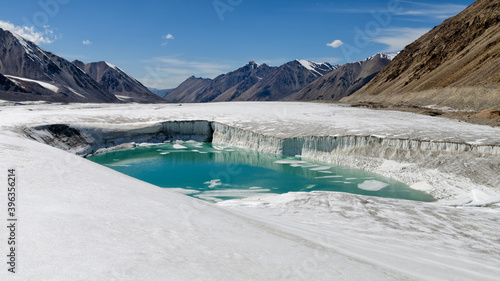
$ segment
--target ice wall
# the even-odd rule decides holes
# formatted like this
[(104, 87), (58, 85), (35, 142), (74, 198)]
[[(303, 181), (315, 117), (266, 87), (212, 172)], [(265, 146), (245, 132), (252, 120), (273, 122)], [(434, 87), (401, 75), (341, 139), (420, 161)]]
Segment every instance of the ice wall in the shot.
[[(296, 155), (309, 155), (317, 153), (355, 153), (364, 156), (387, 158), (391, 159), (395, 156), (404, 156), (403, 158), (411, 159), (426, 152), (463, 152), (472, 153), (476, 155), (500, 155), (500, 146), (465, 144), (467, 143), (440, 142), (424, 140), (381, 138), (373, 136), (315, 136), (283, 139), (269, 135), (252, 132), (233, 127), (223, 124), (214, 122), (212, 125), (213, 129), (213, 142), (233, 146), (249, 148), (266, 152), (274, 153), (293, 156)], [(403, 155), (398, 155), (404, 152)]]
[(454, 198), (461, 196), (460, 191), (464, 191), (469, 195), (481, 185), (496, 190), (500, 189), (500, 175), (499, 171), (500, 163), (500, 146), (464, 144), (466, 143), (438, 142), (425, 140), (380, 138), (373, 136), (316, 136), (282, 139), (269, 135), (250, 132), (237, 128), (218, 123), (213, 123), (213, 143), (249, 148), (261, 151), (293, 156), (299, 155), (303, 157), (327, 163), (361, 169), (383, 175), (403, 182), (416, 188), (426, 187), (425, 191), (439, 199)]
[(132, 147), (138, 143), (158, 143), (175, 140), (193, 140), (203, 142), (211, 142), (213, 133), (211, 124), (207, 121), (171, 121), (155, 124), (120, 126), (108, 126), (94, 127), (60, 124), (50, 125), (27, 128), (24, 131), (25, 135), (32, 139), (70, 152), (79, 155), (85, 156), (100, 151), (125, 147)]
[(452, 190), (464, 190), (470, 194), (479, 185), (495, 189), (500, 188), (500, 156), (500, 146), (480, 145), (412, 139), (384, 138), (373, 136), (352, 135), (340, 136), (314, 136), (291, 138), (281, 138), (268, 133), (262, 133), (243, 129), (216, 122), (204, 121), (170, 121), (161, 123), (140, 125), (89, 127), (59, 124), (24, 129), (28, 137), (79, 155), (87, 155), (109, 149), (135, 146), (138, 143), (156, 143), (175, 140), (193, 140), (246, 148), (264, 152), (294, 156), (298, 155), (310, 159), (342, 166), (347, 166), (373, 172), (399, 180), (407, 184), (427, 188), (429, 193), (439, 199), (457, 197), (458, 193), (449, 192)]

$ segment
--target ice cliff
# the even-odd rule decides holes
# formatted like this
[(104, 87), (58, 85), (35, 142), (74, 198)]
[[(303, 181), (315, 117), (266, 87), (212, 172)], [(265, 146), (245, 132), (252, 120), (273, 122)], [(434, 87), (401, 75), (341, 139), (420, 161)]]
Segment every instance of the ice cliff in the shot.
[[(152, 124), (107, 127), (70, 125), (62, 124), (38, 126), (25, 129), (25, 134), (33, 139), (62, 149), (83, 156), (111, 149), (130, 147), (140, 143), (157, 143), (176, 140), (193, 140), (246, 148), (269, 153), (297, 156), (333, 164), (352, 167), (378, 173), (404, 182), (418, 189), (422, 189), (441, 199), (454, 198), (460, 195), (445, 190), (452, 185), (458, 185), (460, 189), (471, 192), (475, 184), (496, 188), (500, 185), (500, 176), (496, 168), (500, 165), (500, 146), (425, 140), (354, 135), (318, 136), (309, 136), (290, 138), (281, 138), (271, 134), (264, 134), (217, 122), (197, 120), (199, 121), (171, 121)], [(456, 177), (444, 179), (434, 173), (445, 173)]]

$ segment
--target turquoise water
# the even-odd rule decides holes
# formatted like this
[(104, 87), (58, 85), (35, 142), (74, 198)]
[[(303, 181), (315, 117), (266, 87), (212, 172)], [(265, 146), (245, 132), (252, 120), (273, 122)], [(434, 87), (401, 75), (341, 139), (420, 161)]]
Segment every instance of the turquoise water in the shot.
[(407, 185), (378, 175), (344, 167), (334, 166), (294, 157), (289, 157), (230, 147), (216, 146), (209, 143), (183, 142), (181, 143), (167, 143), (149, 146), (142, 146), (131, 149), (121, 150), (94, 155), (88, 158), (90, 160), (136, 178), (164, 188), (171, 188), (194, 197), (213, 202), (224, 200), (249, 197), (269, 193), (280, 194), (290, 192), (333, 191), (383, 197), (423, 201), (434, 201), (433, 197), (425, 193), (411, 189)]

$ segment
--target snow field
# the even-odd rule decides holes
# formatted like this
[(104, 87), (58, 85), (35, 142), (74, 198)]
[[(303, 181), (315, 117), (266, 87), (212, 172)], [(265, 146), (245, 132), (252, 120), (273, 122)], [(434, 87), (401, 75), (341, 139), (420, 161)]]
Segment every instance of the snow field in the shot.
[[(399, 112), (365, 110), (324, 104), (292, 103), (245, 103), (190, 105), (111, 105), (77, 104), (68, 105), (32, 103), (16, 107), (7, 102), (0, 107), (0, 172), (14, 167), (18, 170), (19, 223), (18, 242), (19, 272), (14, 276), (8, 275), (5, 267), (0, 272), (0, 280), (100, 280), (104, 277), (110, 280), (481, 280), (497, 280), (500, 273), (499, 209), (494, 204), (500, 200), (495, 169), (499, 156), (494, 154), (448, 150), (438, 151), (416, 150), (407, 156), (401, 149), (349, 146), (333, 151), (315, 151), (312, 144), (299, 147), (290, 142), (290, 153), (300, 148), (304, 158), (365, 169), (396, 178), (442, 198), (438, 203), (423, 203), (328, 192), (294, 193), (260, 196), (211, 204), (139, 181), (64, 151), (27, 139), (23, 132), (24, 128), (53, 124), (69, 124), (82, 128), (99, 128), (100, 132), (134, 131), (139, 135), (163, 127), (162, 122), (176, 120), (204, 120), (217, 122), (220, 130), (213, 136), (216, 143), (276, 151), (285, 139), (331, 136), (359, 136), (376, 135), (380, 137), (496, 146), (500, 144), (500, 129)], [(4, 226), (0, 231), (0, 237), (8, 237)], [(0, 200), (0, 210), (6, 210), (5, 200)], [(6, 182), (6, 173), (0, 173), (0, 182)], [(486, 209), (469, 206), (492, 205)]]

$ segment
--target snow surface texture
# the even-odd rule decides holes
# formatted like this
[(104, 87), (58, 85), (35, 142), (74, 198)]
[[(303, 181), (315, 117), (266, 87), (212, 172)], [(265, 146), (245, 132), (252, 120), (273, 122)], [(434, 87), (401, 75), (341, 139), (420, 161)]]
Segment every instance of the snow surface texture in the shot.
[[(0, 168), (4, 171), (13, 167), (18, 170), (20, 227), (18, 231), (19, 274), (13, 276), (0, 269), (0, 280), (103, 280), (180, 280), (496, 280), (500, 274), (499, 208), (458, 208), (443, 205), (490, 205), (498, 201), (498, 155), (494, 147), (500, 144), (500, 129), (399, 112), (378, 111), (323, 104), (293, 103), (230, 103), (181, 105), (65, 105), (31, 104), (17, 107), (7, 102), (0, 109)], [(173, 138), (177, 135), (184, 139), (213, 137), (214, 143), (227, 144), (279, 153), (295, 153), (300, 148), (303, 157), (366, 169), (404, 181), (441, 199), (436, 203), (423, 203), (328, 192), (292, 193), (223, 202), (213, 205), (139, 181), (61, 150), (27, 139), (26, 132), (35, 138), (75, 153), (85, 154), (98, 147), (77, 146), (96, 140), (101, 148)], [(25, 129), (46, 126), (52, 124), (72, 124), (78, 138), (60, 136), (57, 140), (46, 130)], [(411, 140), (412, 146), (400, 146), (402, 140)], [(6, 200), (0, 200), (0, 210), (6, 210)], [(1, 173), (0, 182), (6, 182), (7, 173)], [(7, 237), (6, 228), (1, 228), (0, 237)], [(198, 122), (165, 122), (175, 120), (189, 120)]]

